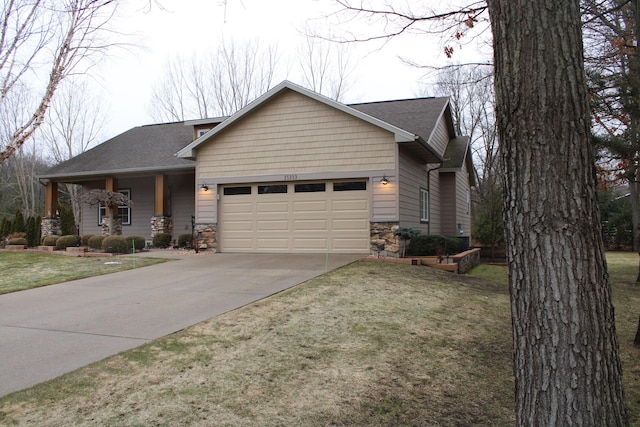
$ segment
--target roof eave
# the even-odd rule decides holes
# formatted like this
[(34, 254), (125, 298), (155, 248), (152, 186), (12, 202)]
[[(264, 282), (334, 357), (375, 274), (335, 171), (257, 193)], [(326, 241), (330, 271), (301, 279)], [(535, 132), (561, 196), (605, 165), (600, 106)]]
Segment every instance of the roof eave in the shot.
[(186, 171), (195, 169), (195, 164), (191, 165), (156, 166), (141, 168), (114, 169), (108, 170), (89, 171), (69, 173), (49, 174), (36, 176), (38, 180), (57, 180), (98, 177), (137, 173), (147, 173), (184, 170)]

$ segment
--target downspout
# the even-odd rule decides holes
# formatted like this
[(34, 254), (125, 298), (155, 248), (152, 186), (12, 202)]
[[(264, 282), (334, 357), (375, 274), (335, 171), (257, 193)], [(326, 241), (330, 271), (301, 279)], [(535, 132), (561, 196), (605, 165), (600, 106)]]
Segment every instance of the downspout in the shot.
[(443, 167), (443, 163), (440, 163), (438, 166), (430, 169), (427, 169), (427, 195), (429, 199), (428, 202), (428, 211), (429, 209), (428, 216), (429, 220), (427, 224), (427, 234), (430, 235), (431, 223), (431, 201), (430, 180), (430, 176), (431, 172), (435, 171)]

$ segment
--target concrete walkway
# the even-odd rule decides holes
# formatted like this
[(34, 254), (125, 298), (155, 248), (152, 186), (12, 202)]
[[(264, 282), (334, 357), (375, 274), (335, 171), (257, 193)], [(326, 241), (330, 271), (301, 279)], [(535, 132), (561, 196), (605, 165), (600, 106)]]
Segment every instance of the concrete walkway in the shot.
[[(294, 286), (325, 272), (325, 256), (321, 254), (304, 255), (240, 254), (222, 254), (179, 255), (177, 260), (154, 266), (69, 282), (0, 296), (0, 396), (29, 387), (122, 351), (129, 349)], [(355, 255), (330, 255), (329, 270), (351, 263), (362, 257)], [(170, 253), (162, 252), (149, 255), (173, 257)]]

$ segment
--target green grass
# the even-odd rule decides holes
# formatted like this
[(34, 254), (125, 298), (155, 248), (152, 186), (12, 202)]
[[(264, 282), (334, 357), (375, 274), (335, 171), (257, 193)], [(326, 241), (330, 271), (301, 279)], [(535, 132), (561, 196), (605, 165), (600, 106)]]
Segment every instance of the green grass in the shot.
[[(363, 261), (325, 274), (297, 287), (29, 389), (0, 398), (0, 424), (49, 426), (66, 425), (91, 426), (148, 425), (187, 426), (376, 425), (512, 426), (514, 422), (510, 315), (506, 267), (481, 266), (465, 277), (417, 266)], [(628, 407), (632, 425), (640, 423), (640, 356), (631, 344), (640, 312), (640, 287), (634, 283), (638, 261), (638, 255), (613, 253), (608, 255)]]
[(0, 294), (8, 293), (89, 277), (151, 265), (167, 261), (163, 259), (126, 256), (106, 257), (75, 257), (60, 255), (20, 252), (0, 252)]

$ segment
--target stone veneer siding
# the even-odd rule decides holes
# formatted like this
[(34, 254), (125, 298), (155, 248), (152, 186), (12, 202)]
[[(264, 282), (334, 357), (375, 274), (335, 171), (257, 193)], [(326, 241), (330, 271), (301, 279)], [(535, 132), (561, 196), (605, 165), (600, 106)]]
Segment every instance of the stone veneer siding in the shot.
[(51, 235), (61, 235), (60, 220), (59, 218), (41, 218), (41, 236), (44, 237)]
[(399, 257), (400, 253), (400, 247), (399, 242), (393, 231), (399, 227), (399, 222), (370, 222), (370, 253), (376, 255), (394, 257)]
[(151, 227), (151, 236), (152, 238), (158, 234), (164, 233), (173, 235), (173, 221), (172, 217), (168, 216), (164, 216), (152, 216), (150, 221)]
[(203, 249), (205, 248), (210, 250), (217, 251), (218, 244), (217, 239), (217, 224), (196, 224), (194, 229), (198, 241), (198, 245)]
[[(114, 218), (113, 233), (114, 236), (118, 236), (122, 235), (122, 220), (119, 218)], [(110, 236), (109, 231), (110, 217), (103, 217), (101, 226), (102, 228), (101, 234), (104, 236)]]

